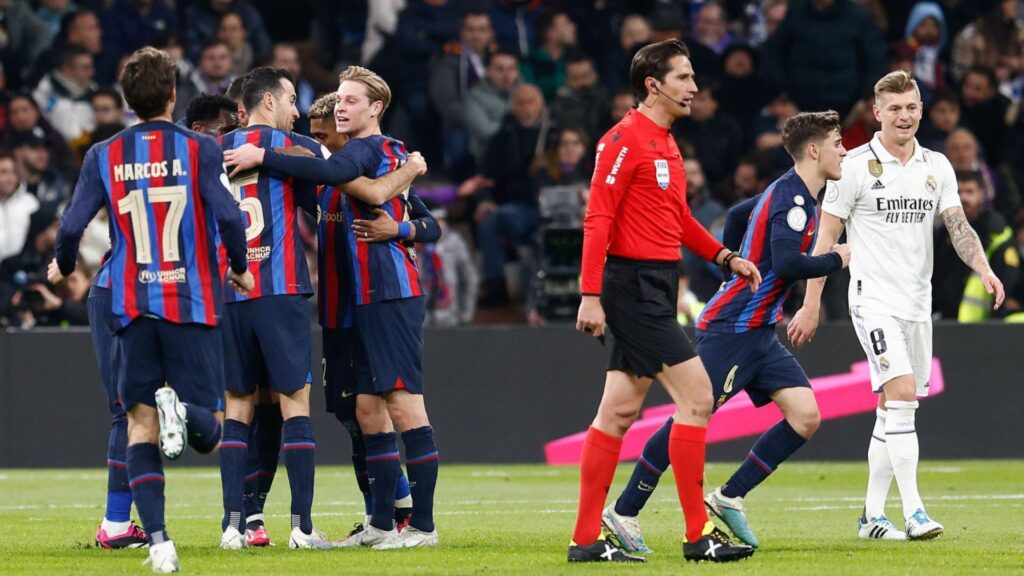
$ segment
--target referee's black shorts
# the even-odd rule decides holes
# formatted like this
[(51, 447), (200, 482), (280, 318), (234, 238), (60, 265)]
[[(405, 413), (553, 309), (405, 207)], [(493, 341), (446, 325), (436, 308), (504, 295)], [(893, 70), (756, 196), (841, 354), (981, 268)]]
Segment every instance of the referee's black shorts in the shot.
[(632, 260), (608, 255), (603, 278), (601, 302), (606, 315), (607, 327), (613, 337), (609, 370), (623, 371), (641, 377), (651, 378), (661, 371), (663, 365), (671, 366), (687, 361), (697, 355), (694, 347), (677, 320), (678, 264), (674, 262)]

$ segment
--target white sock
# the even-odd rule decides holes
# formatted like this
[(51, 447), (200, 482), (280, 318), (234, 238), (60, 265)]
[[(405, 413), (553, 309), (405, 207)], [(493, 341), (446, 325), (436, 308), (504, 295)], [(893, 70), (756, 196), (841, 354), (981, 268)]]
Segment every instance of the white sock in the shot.
[(411, 494), (401, 499), (395, 501), (395, 508), (411, 508), (413, 505)]
[(131, 525), (130, 521), (118, 522), (114, 522), (110, 521), (104, 517), (101, 524), (101, 529), (105, 531), (108, 536), (115, 536), (123, 534), (127, 532)]
[(893, 401), (886, 401), (887, 416), (886, 425), (886, 443), (903, 504), (904, 518), (908, 518), (918, 509), (923, 507), (917, 485), (917, 470), (919, 458), (919, 446), (915, 426), (915, 413), (919, 402)]
[(870, 520), (884, 514), (885, 505), (894, 475), (891, 461), (887, 446), (885, 431), (886, 423), (886, 411), (880, 408), (876, 408), (876, 418), (868, 451), (869, 474), (864, 514), (866, 519)]

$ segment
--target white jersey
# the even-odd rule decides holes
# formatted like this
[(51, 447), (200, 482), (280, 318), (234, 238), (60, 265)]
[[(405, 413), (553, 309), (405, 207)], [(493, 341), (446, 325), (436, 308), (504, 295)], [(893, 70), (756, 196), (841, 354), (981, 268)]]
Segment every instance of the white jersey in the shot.
[(858, 306), (906, 320), (921, 322), (931, 317), (931, 279), (933, 268), (933, 233), (935, 217), (947, 209), (961, 205), (954, 170), (944, 154), (922, 148), (915, 139), (913, 156), (905, 166), (885, 149), (877, 132), (871, 142), (853, 150), (843, 161), (841, 180), (829, 183), (821, 209), (846, 221), (848, 243), (851, 249), (849, 300), (851, 307)]

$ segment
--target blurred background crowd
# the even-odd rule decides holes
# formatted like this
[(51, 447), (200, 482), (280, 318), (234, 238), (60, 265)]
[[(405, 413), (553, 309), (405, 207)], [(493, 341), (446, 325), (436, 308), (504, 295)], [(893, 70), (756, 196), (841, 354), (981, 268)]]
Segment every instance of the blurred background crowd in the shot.
[[(969, 276), (941, 226), (936, 228), (934, 317), (961, 321), (998, 320), (1021, 309), (1024, 287), (1019, 272), (1024, 233), (1021, 187), (1024, 183), (1024, 0), (991, 0), (489, 0), (0, 0), (0, 327), (76, 326), (86, 323), (84, 302), (91, 278), (109, 245), (105, 214), (87, 230), (78, 271), (60, 288), (45, 283), (45, 265), (52, 257), (60, 211), (72, 193), (84, 151), (136, 121), (121, 96), (116, 73), (127, 54), (147, 44), (169, 51), (178, 63), (176, 119), (185, 117), (190, 100), (201, 94), (223, 94), (235, 77), (260, 64), (286, 68), (297, 78), (298, 107), (304, 115), (317, 96), (336, 89), (337, 72), (352, 63), (371, 67), (388, 81), (395, 98), (384, 119), (384, 130), (427, 157), (431, 172), (417, 187), (447, 231), (441, 242), (418, 249), (433, 325), (449, 326), (478, 322), (527, 322), (537, 325), (575, 318), (583, 217), (596, 140), (635, 104), (627, 83), (632, 54), (649, 42), (678, 38), (688, 44), (700, 89), (690, 116), (672, 127), (684, 156), (690, 207), (703, 225), (718, 233), (728, 206), (757, 194), (791, 165), (780, 143), (783, 121), (800, 111), (835, 109), (843, 118), (843, 141), (849, 150), (868, 142), (878, 127), (871, 110), (873, 83), (889, 70), (906, 69), (919, 81), (925, 108), (918, 139), (921, 146), (946, 153), (955, 168), (965, 209), (1009, 295), (1004, 310), (993, 314), (964, 295)], [(684, 251), (680, 322), (692, 321), (722, 281), (721, 271)], [(825, 307), (829, 320), (847, 318), (845, 271), (828, 282)], [(307, 223), (307, 247), (315, 274), (315, 224)], [(305, 115), (294, 129), (309, 132)]]

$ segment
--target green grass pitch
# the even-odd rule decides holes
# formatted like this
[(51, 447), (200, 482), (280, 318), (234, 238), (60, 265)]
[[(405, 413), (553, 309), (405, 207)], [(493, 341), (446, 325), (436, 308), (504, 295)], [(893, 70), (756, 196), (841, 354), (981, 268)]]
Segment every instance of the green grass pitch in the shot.
[[(282, 544), (273, 548), (231, 552), (218, 550), (221, 509), (219, 474), (215, 468), (167, 468), (167, 520), (169, 532), (177, 544), (183, 572), (190, 574), (575, 574), (801, 574), (1024, 574), (1024, 461), (931, 461), (921, 464), (920, 484), (929, 512), (947, 528), (939, 540), (927, 542), (858, 541), (854, 530), (865, 485), (866, 463), (787, 463), (747, 499), (748, 515), (762, 542), (762, 548), (749, 560), (733, 565), (687, 564), (681, 558), (682, 520), (669, 472), (640, 520), (648, 543), (656, 551), (645, 566), (567, 565), (565, 556), (574, 516), (578, 469), (517, 465), (442, 465), (436, 508), (442, 546), (434, 549), (381, 552), (370, 550), (298, 551), (286, 550), (288, 487), (283, 465), (267, 506), (270, 536)], [(103, 510), (106, 470), (0, 470), (0, 573), (69, 574), (144, 574), (145, 551), (107, 551), (93, 547), (92, 537)], [(361, 502), (348, 467), (318, 468), (313, 522), (331, 538), (342, 536), (361, 515)], [(720, 484), (734, 468), (731, 464), (708, 465), (708, 486)], [(617, 495), (632, 467), (621, 466), (611, 493)], [(891, 497), (887, 510), (891, 517), (900, 517), (899, 497)]]

